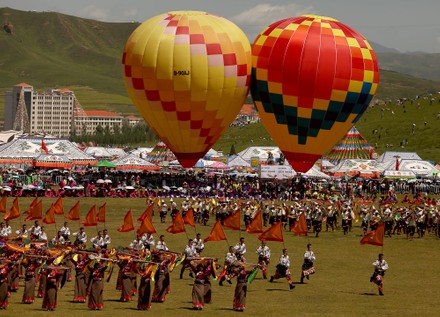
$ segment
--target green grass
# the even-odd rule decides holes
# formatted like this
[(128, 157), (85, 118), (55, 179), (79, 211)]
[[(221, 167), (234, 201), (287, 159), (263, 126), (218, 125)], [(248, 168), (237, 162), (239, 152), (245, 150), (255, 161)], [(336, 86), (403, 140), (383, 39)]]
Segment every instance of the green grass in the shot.
[[(347, 237), (341, 231), (331, 232), (322, 232), (319, 238), (298, 236), (285, 232), (284, 238), (291, 260), (291, 271), (295, 282), (298, 282), (303, 253), (308, 242), (312, 243), (317, 259), (315, 265), (317, 272), (305, 285), (296, 285), (295, 289), (289, 292), (286, 280), (279, 280), (274, 283), (263, 280), (260, 272), (250, 286), (247, 296), (247, 308), (245, 314), (249, 316), (404, 316), (438, 316), (437, 302), (440, 297), (440, 267), (437, 262), (440, 256), (439, 240), (430, 235), (423, 239), (406, 240), (404, 236), (395, 236), (386, 239), (384, 248), (360, 245), (361, 231), (358, 223)], [(139, 312), (135, 310), (137, 298), (129, 303), (119, 303), (120, 292), (115, 290), (116, 274), (114, 274), (110, 283), (105, 285), (104, 296), (104, 312), (96, 314), (112, 317), (124, 314), (131, 316), (141, 316), (148, 314), (167, 316), (194, 316), (195, 312), (191, 311), (191, 298), (192, 280), (186, 272), (184, 279), (180, 281), (178, 270), (171, 273), (171, 292), (163, 304), (154, 304), (150, 312)], [(114, 246), (126, 246), (132, 240), (134, 233), (117, 233), (116, 228), (122, 224), (122, 220), (128, 208), (132, 208), (135, 220), (145, 208), (145, 199), (81, 199), (81, 215), (84, 216), (91, 205), (106, 203), (108, 212), (106, 225), (112, 238)], [(232, 316), (236, 314), (231, 310), (234, 290), (234, 285), (219, 286), (213, 281), (213, 303), (206, 306), (202, 312), (196, 313), (202, 316)], [(42, 299), (37, 299), (33, 305), (20, 304), (23, 288), (11, 295), (9, 309), (1, 312), (1, 316), (48, 316), (41, 308)], [(82, 316), (88, 312), (86, 304), (75, 304), (71, 302), (73, 295), (73, 283), (68, 283), (66, 287), (59, 291), (57, 315)], [(368, 281), (372, 271), (372, 263), (382, 250), (390, 267), (384, 279), (385, 297), (377, 296), (377, 287)], [(166, 240), (171, 250), (182, 251), (188, 238), (184, 233), (175, 235), (164, 232), (170, 222), (169, 216), (166, 224), (159, 224), (157, 214), (152, 221), (158, 232), (166, 234)], [(247, 247), (247, 260), (254, 263), (258, 258), (254, 252), (259, 243), (255, 235), (225, 229), (230, 244), (235, 244), (240, 236), (245, 236)], [(207, 242), (203, 255), (218, 257), (222, 262), (227, 249), (227, 242)], [(268, 244), (272, 250), (272, 262), (269, 267), (269, 274), (273, 274), (274, 269), (283, 247), (283, 243), (269, 242)], [(209, 234), (213, 222), (212, 218), (207, 227), (198, 226), (197, 230), (205, 237)], [(29, 205), (31, 199), (20, 198), (20, 205), (23, 211)], [(65, 210), (70, 208), (77, 199), (63, 199)], [(14, 231), (22, 223), (23, 217), (12, 222)], [(56, 199), (44, 199), (43, 211)], [(89, 239), (96, 233), (95, 228), (86, 228)], [(56, 232), (53, 224), (48, 229), (50, 238)], [(77, 222), (70, 222), (71, 229), (76, 230), (78, 226)], [(193, 237), (195, 231), (188, 226), (188, 236)], [(59, 227), (63, 221), (62, 216), (57, 217)], [(13, 200), (8, 199), (8, 208)], [(104, 227), (100, 224), (99, 229)]]

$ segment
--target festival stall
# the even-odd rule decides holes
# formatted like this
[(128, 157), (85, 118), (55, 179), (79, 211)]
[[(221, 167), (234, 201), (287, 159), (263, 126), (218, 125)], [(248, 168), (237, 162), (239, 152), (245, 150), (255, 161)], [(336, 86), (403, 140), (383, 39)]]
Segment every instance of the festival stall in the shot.
[(34, 166), (37, 167), (50, 169), (51, 168), (56, 168), (69, 169), (73, 167), (73, 163), (72, 162), (69, 158), (64, 155), (60, 154), (41, 154), (35, 158), (33, 162)]
[(160, 167), (141, 158), (133, 154), (129, 154), (124, 157), (111, 162), (116, 165), (117, 169), (123, 171), (137, 171), (135, 172), (144, 171), (159, 171)]
[(356, 176), (366, 178), (379, 178), (382, 173), (385, 169), (388, 169), (392, 162), (388, 163), (381, 163), (376, 160), (358, 159), (346, 159), (341, 161), (338, 165), (328, 171), (329, 176), (340, 177), (349, 176), (351, 177)]

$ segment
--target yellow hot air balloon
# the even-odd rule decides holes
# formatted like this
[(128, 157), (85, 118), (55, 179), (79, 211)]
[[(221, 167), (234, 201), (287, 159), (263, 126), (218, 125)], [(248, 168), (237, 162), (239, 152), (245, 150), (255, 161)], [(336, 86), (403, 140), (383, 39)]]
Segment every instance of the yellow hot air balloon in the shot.
[(139, 112), (163, 142), (167, 144), (184, 167), (192, 167), (214, 144), (235, 118), (248, 94), (251, 68), (251, 48), (246, 35), (233, 23), (221, 17), (198, 11), (175, 11), (156, 16), (142, 23), (131, 35), (126, 43), (122, 59), (124, 80), (128, 92)]

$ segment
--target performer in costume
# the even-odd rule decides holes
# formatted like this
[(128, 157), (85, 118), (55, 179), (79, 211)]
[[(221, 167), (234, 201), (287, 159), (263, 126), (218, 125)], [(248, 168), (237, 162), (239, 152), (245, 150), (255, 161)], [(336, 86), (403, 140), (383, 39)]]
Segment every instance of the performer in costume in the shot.
[(27, 304), (32, 304), (35, 300), (36, 275), (36, 271), (41, 264), (36, 258), (26, 258), (23, 263), (25, 270), (24, 292), (23, 294), (22, 303)]
[(276, 267), (276, 273), (270, 278), (270, 282), (272, 282), (276, 279), (277, 279), (285, 277), (287, 280), (289, 284), (289, 288), (292, 289), (295, 287), (292, 280), (290, 270), (290, 258), (289, 258), (287, 249), (283, 249), (283, 253), (280, 257), (279, 262)]
[(46, 284), (45, 295), (43, 301), (42, 308), (52, 312), (56, 308), (57, 304), (57, 297), (58, 287), (64, 272), (60, 270), (53, 268), (48, 268), (46, 272), (47, 279), (46, 280)]
[(93, 267), (90, 275), (88, 287), (88, 296), (89, 294), (88, 305), (89, 309), (94, 310), (103, 310), (103, 299), (104, 277), (104, 273), (107, 268), (107, 265), (96, 262)]
[(374, 272), (369, 281), (374, 283), (379, 286), (378, 287), (379, 295), (383, 296), (384, 295), (383, 290), (383, 278), (385, 273), (388, 269), (389, 268), (387, 263), (384, 259), (384, 255), (379, 253), (378, 258), (378, 259), (374, 261), (372, 265), (374, 266)]
[(140, 310), (147, 310), (151, 308), (151, 283), (150, 283), (152, 271), (154, 264), (143, 264), (138, 270), (137, 268), (137, 272), (141, 277), (138, 292), (138, 303), (137, 308)]
[(159, 260), (161, 263), (158, 267), (156, 272), (155, 281), (155, 285), (152, 297), (152, 302), (158, 302), (163, 303), (166, 299), (166, 294), (168, 294), (169, 290), (170, 281), (169, 276), (169, 270), (170, 260), (160, 253)]
[(251, 270), (247, 270), (244, 263), (240, 262), (237, 272), (237, 283), (235, 288), (233, 305), (233, 309), (236, 311), (243, 311), (246, 307), (247, 284), (247, 279), (250, 273), (252, 273), (253, 269)]
[(127, 302), (131, 300), (132, 298), (132, 294), (133, 282), (131, 276), (134, 264), (133, 259), (130, 257), (124, 257), (119, 260), (118, 264), (120, 268), (120, 271), (122, 271), (122, 290), (120, 300), (123, 302)]
[(76, 275), (75, 278), (75, 282), (74, 295), (73, 302), (80, 303), (85, 303), (87, 294), (87, 283), (86, 268), (90, 260), (82, 254), (78, 253), (77, 257), (73, 257), (72, 260), (75, 266)]
[(195, 274), (195, 278), (192, 291), (192, 299), (193, 309), (198, 310), (202, 310), (204, 307), (204, 291), (205, 273), (205, 269), (203, 263), (198, 261), (191, 261), (190, 265), (192, 269)]
[(237, 257), (234, 251), (233, 245), (229, 247), (229, 252), (226, 254), (224, 262), (223, 270), (219, 277), (219, 285), (223, 287), (223, 281), (226, 281), (225, 280), (230, 284), (232, 284), (231, 279), (233, 275), (232, 266), (232, 265), (236, 260), (237, 262)]
[(244, 241), (244, 237), (241, 237), (239, 241), (234, 247), (234, 251), (236, 255), (238, 261), (246, 262), (246, 258), (245, 260), (244, 255), (246, 252), (246, 246)]
[(314, 262), (316, 258), (314, 253), (311, 248), (311, 243), (307, 244), (307, 249), (305, 253), (304, 254), (304, 261), (302, 267), (301, 279), (300, 281), (302, 285), (304, 282), (304, 278), (305, 276), (308, 280), (310, 275), (315, 273)]
[(8, 261), (0, 264), (0, 310), (5, 309), (7, 309), (8, 305), (8, 286), (9, 288), (8, 277), (9, 273), (13, 268), (15, 263)]
[(256, 252), (258, 255), (258, 263), (260, 266), (263, 273), (263, 278), (267, 280), (267, 267), (270, 261), (271, 252), (270, 248), (266, 245), (266, 241), (262, 240), (264, 241), (261, 241), (261, 245), (257, 248)]

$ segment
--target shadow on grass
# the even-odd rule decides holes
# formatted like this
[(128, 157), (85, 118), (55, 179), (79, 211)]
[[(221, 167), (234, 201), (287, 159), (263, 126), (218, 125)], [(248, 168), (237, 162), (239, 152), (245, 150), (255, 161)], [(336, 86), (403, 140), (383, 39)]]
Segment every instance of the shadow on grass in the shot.
[(274, 288), (270, 288), (266, 289), (266, 291), (272, 292), (274, 291), (284, 292), (288, 292), (292, 291), (288, 289)]
[(377, 294), (375, 293), (370, 293), (364, 292), (366, 293), (360, 293), (360, 295), (365, 296), (377, 296)]

